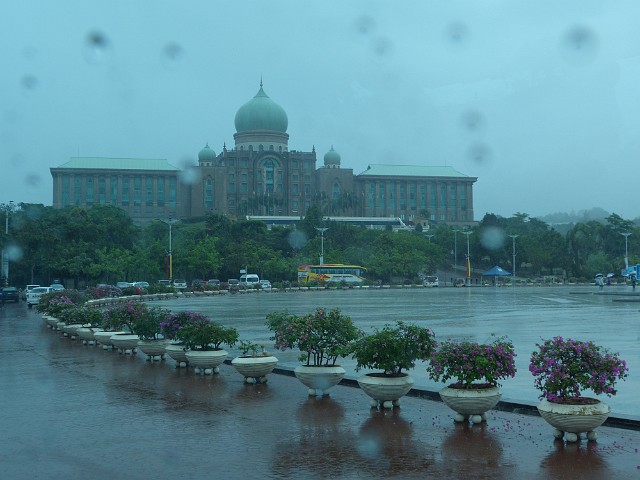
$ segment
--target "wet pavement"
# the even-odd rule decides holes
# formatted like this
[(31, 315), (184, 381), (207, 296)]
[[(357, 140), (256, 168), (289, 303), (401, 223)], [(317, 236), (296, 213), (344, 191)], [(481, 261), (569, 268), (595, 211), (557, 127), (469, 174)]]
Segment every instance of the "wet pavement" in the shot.
[(245, 478), (277, 479), (442, 478), (612, 479), (640, 477), (640, 431), (606, 427), (599, 428), (599, 441), (568, 444), (553, 439), (550, 427), (538, 417), (491, 410), (487, 425), (454, 425), (451, 411), (438, 401), (406, 396), (398, 410), (381, 412), (369, 408), (369, 398), (358, 388), (340, 385), (332, 389), (330, 398), (308, 398), (306, 388), (290, 375), (272, 374), (267, 385), (247, 385), (230, 365), (222, 365), (219, 376), (196, 376), (192, 369), (175, 369), (173, 360), (149, 363), (143, 355), (127, 356), (79, 343), (46, 328), (39, 314), (20, 305), (9, 305), (0, 311), (0, 391), (2, 435), (0, 439), (1, 477), (9, 479), (90, 478)]

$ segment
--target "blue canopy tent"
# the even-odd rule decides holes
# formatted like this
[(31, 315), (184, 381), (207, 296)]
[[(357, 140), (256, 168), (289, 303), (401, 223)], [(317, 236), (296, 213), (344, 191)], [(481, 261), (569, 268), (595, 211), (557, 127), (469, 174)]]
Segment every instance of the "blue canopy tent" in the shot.
[(503, 277), (512, 276), (512, 273), (509, 272), (500, 267), (501, 266), (496, 265), (482, 274), (483, 277), (494, 277), (493, 281), (495, 285), (496, 283), (496, 278), (499, 277)]

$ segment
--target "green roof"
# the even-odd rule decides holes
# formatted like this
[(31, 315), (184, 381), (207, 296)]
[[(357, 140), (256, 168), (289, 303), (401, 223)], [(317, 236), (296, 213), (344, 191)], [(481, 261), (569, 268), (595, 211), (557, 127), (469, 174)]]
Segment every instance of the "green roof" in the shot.
[(382, 176), (405, 177), (448, 177), (473, 178), (459, 172), (452, 167), (448, 166), (434, 166), (412, 165), (395, 165), (373, 164), (368, 166), (366, 170), (357, 176)]
[(141, 170), (164, 171), (179, 171), (180, 169), (172, 165), (165, 159), (118, 158), (96, 157), (72, 157), (69, 161), (56, 168), (73, 169), (99, 169), (122, 170)]

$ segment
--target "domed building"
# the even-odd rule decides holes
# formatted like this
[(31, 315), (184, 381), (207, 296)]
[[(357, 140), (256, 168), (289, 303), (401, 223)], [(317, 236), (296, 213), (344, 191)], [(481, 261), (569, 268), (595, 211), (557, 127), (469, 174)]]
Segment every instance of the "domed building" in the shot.
[(198, 164), (183, 171), (163, 159), (118, 159), (98, 157), (73, 157), (70, 161), (51, 170), (54, 185), (53, 206), (58, 208), (73, 205), (112, 204), (124, 209), (139, 225), (161, 218), (185, 218), (219, 214), (235, 217), (300, 217), (313, 205), (318, 206), (327, 216), (335, 217), (399, 218), (405, 222), (422, 221), (436, 221), (459, 225), (470, 225), (473, 221), (473, 201), (472, 188), (476, 178), (465, 175), (448, 166), (402, 165), (371, 165), (362, 173), (355, 175), (352, 168), (343, 168), (341, 156), (332, 146), (324, 155), (322, 166), (316, 167), (316, 151), (289, 150), (288, 117), (285, 109), (269, 97), (260, 81), (258, 93), (238, 109), (234, 119), (234, 148), (228, 148), (225, 142), (217, 155), (208, 143), (198, 152)]

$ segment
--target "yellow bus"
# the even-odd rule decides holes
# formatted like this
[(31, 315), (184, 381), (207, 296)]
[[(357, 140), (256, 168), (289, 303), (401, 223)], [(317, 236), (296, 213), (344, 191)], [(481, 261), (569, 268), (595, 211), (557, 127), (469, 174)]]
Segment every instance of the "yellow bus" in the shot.
[(325, 264), (321, 265), (299, 265), (298, 270), (298, 283), (305, 284), (312, 282), (317, 282), (321, 284), (331, 282), (341, 283), (343, 281), (349, 284), (361, 284), (365, 281), (366, 268), (358, 265), (332, 264)]

